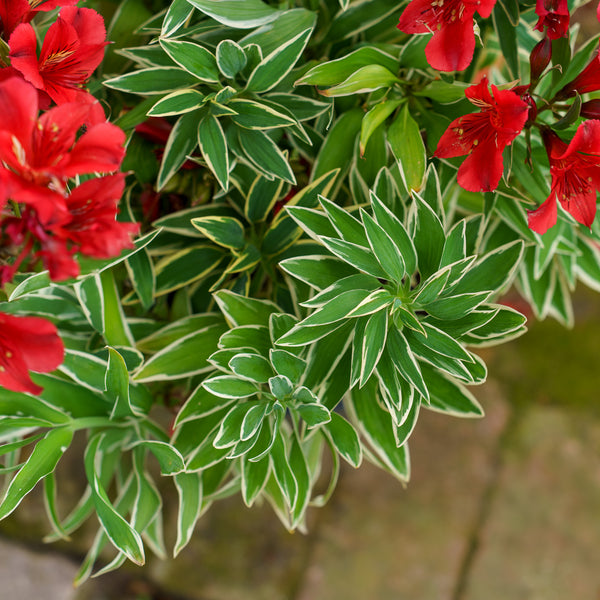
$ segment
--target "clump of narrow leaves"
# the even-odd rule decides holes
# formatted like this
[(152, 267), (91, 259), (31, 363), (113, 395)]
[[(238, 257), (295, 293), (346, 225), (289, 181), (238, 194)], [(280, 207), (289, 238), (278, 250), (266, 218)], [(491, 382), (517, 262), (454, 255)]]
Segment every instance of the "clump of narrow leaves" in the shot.
[[(410, 478), (409, 440), (422, 408), (457, 417), (483, 417), (484, 409), (469, 388), (486, 380), (487, 368), (475, 350), (512, 339), (526, 332), (525, 317), (501, 301), (513, 284), (539, 319), (550, 315), (570, 327), (574, 320), (571, 296), (578, 281), (600, 291), (600, 230), (596, 213), (600, 162), (598, 93), (600, 85), (597, 36), (576, 47), (567, 3), (507, 4), (492, 1), (452, 13), (455, 4), (413, 0), (403, 7), (390, 0), (329, 0), (320, 2), (253, 0), (174, 0), (170, 2), (95, 2), (85, 9), (63, 2), (0, 4), (0, 245), (0, 473), (5, 479), (0, 518), (10, 516), (39, 482), (51, 530), (46, 540), (68, 539), (93, 516), (99, 527), (75, 581), (120, 567), (127, 560), (143, 565), (148, 550), (166, 557), (166, 536), (177, 555), (192, 538), (196, 522), (216, 501), (238, 493), (248, 507), (266, 500), (287, 529), (305, 531), (309, 507), (322, 505), (334, 492), (342, 459), (355, 468), (366, 459), (406, 483)], [(79, 498), (64, 497), (62, 457), (83, 447), (80, 458), (86, 486)], [(165, 536), (163, 496), (167, 483), (178, 496), (176, 531)]]

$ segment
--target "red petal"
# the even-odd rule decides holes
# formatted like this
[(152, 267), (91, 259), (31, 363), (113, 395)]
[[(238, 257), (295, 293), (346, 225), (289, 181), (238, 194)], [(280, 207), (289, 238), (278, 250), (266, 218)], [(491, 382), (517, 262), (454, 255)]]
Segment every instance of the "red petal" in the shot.
[(596, 200), (596, 189), (573, 195), (566, 200), (561, 200), (561, 204), (566, 211), (574, 217), (576, 221), (590, 228), (594, 221), (597, 207)]
[[(480, 140), (475, 136), (489, 123), (489, 119), (485, 115), (477, 114), (469, 114), (458, 118), (451, 122), (446, 131), (439, 140), (434, 156), (440, 158), (451, 158), (468, 154), (473, 146), (475, 139)], [(465, 134), (466, 130), (470, 133)]]
[(85, 8), (79, 8), (74, 6), (61, 9), (60, 17), (73, 26), (82, 42), (86, 45), (104, 45), (106, 38), (106, 31), (103, 17), (93, 9)]
[(400, 17), (397, 28), (404, 32), (409, 34), (420, 33), (430, 33), (436, 20), (432, 5), (432, 0), (412, 0), (405, 9)]
[(14, 31), (11, 36), (9, 41), (11, 65), (16, 69), (22, 73), (23, 77), (37, 88), (44, 89), (44, 81), (40, 73), (38, 59), (36, 52), (37, 45), (37, 41), (34, 29), (30, 24), (20, 24)]
[(552, 193), (538, 209), (532, 211), (528, 211), (528, 227), (538, 234), (543, 235), (547, 230), (555, 225), (557, 220), (557, 211), (556, 198), (554, 193)]
[(482, 0), (478, 3), (476, 11), (484, 18), (488, 18), (491, 14), (497, 0)]
[(472, 59), (475, 46), (475, 40), (473, 26), (473, 11), (466, 9), (462, 18), (449, 23), (442, 23), (440, 29), (435, 31), (425, 50), (426, 58), (431, 67), (440, 71), (461, 71), (468, 67)]
[(480, 143), (465, 160), (458, 170), (457, 180), (460, 186), (467, 191), (478, 192), (484, 192), (496, 189), (502, 175), (503, 167), (502, 149), (497, 148), (492, 139), (485, 143)]
[(110, 123), (102, 123), (92, 127), (78, 140), (70, 154), (69, 161), (63, 171), (66, 176), (74, 176), (78, 174), (96, 172), (112, 172), (118, 170), (125, 154), (124, 144), (125, 140), (125, 134), (121, 129)]
[(16, 26), (22, 22), (25, 16), (30, 11), (30, 6), (28, 0), (0, 0), (0, 23), (2, 27), (0, 30), (3, 34), (3, 38), (7, 40), (16, 27)]
[(573, 138), (562, 155), (556, 156), (556, 160), (564, 159), (578, 152), (588, 155), (596, 155), (600, 163), (600, 120), (587, 120), (580, 124)]

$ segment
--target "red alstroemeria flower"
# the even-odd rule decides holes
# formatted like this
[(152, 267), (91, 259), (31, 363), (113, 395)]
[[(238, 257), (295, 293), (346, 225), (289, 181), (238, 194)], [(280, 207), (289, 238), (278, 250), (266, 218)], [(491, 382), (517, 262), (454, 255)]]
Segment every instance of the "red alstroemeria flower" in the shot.
[(412, 0), (401, 15), (397, 28), (406, 33), (413, 34), (434, 33), (425, 50), (426, 58), (431, 67), (440, 71), (458, 71), (466, 69), (472, 60), (475, 44), (473, 18), (476, 11), (483, 17), (489, 17), (494, 6), (496, 0)]
[(560, 90), (556, 95), (555, 100), (559, 100), (573, 96), (577, 93), (582, 94), (600, 90), (600, 55), (598, 50), (596, 50), (590, 62), (579, 75)]
[(458, 184), (468, 191), (490, 191), (496, 188), (500, 180), (503, 169), (502, 152), (521, 131), (528, 118), (529, 105), (512, 90), (500, 90), (492, 84), (490, 93), (488, 81), (485, 77), (479, 84), (471, 86), (465, 90), (466, 97), (476, 106), (481, 108), (481, 112), (463, 116), (452, 121), (440, 140), (434, 155), (439, 158), (447, 158), (468, 155), (458, 170)]
[(107, 122), (93, 124), (77, 139), (78, 130), (90, 122), (89, 117), (94, 108), (91, 104), (69, 103), (58, 106), (44, 113), (38, 118), (37, 92), (31, 85), (19, 78), (13, 78), (0, 83), (0, 161), (8, 168), (6, 176), (12, 181), (12, 200), (34, 205), (42, 221), (47, 222), (65, 208), (55, 202), (57, 196), (65, 193), (66, 178), (87, 173), (117, 171), (123, 159), (125, 135), (118, 127)]
[(50, 372), (57, 368), (62, 362), (64, 358), (64, 347), (55, 326), (47, 320), (36, 317), (23, 317), (0, 313), (0, 386), (18, 392), (27, 392), (33, 394), (40, 394), (43, 389), (32, 381), (29, 374), (30, 370), (37, 372)]
[(544, 130), (544, 140), (550, 164), (551, 182), (551, 192), (546, 201), (536, 210), (527, 212), (529, 227), (537, 233), (542, 234), (555, 225), (557, 218), (557, 199), (564, 209), (574, 217), (576, 221), (590, 227), (596, 215), (596, 192), (600, 190), (600, 120), (589, 120), (582, 123), (570, 143), (566, 143), (550, 130)]
[(74, 189), (66, 199), (70, 217), (69, 221), (55, 228), (53, 232), (57, 237), (67, 240), (77, 248), (77, 252), (97, 258), (108, 258), (116, 256), (125, 248), (133, 248), (131, 237), (139, 231), (139, 223), (121, 222), (116, 220), (118, 203), (123, 193), (125, 182), (125, 173), (119, 173), (114, 175), (97, 178), (86, 181)]
[(546, 29), (546, 36), (551, 39), (556, 39), (568, 36), (570, 16), (568, 7), (567, 0), (537, 0), (535, 12), (539, 18), (535, 28), (542, 32)]
[(18, 24), (27, 23), (40, 11), (49, 11), (61, 6), (73, 6), (77, 4), (78, 0), (0, 0), (0, 33), (7, 40)]
[(9, 40), (11, 65), (21, 73), (23, 77), (38, 89), (47, 93), (53, 101), (59, 104), (77, 101), (85, 83), (103, 59), (106, 33), (103, 18), (92, 9), (72, 7), (62, 8), (58, 18), (49, 28), (44, 38), (39, 58), (36, 54), (37, 41), (34, 29), (30, 24), (21, 24), (14, 31)]

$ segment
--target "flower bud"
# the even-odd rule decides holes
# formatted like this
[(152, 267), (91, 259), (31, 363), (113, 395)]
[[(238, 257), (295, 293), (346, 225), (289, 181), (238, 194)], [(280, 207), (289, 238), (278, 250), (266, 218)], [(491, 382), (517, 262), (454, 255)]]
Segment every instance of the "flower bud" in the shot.
[(530, 55), (530, 82), (533, 83), (538, 81), (541, 75), (548, 65), (552, 57), (552, 44), (549, 37), (544, 37), (533, 49)]

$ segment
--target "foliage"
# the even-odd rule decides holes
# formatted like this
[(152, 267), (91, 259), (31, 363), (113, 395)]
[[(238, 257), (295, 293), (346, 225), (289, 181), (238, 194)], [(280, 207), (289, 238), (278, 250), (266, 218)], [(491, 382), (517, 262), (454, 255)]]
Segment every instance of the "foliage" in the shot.
[[(128, 560), (143, 565), (146, 548), (164, 557), (162, 477), (172, 479), (179, 497), (175, 555), (189, 542), (198, 518), (216, 501), (239, 492), (247, 506), (267, 500), (286, 528), (305, 530), (307, 507), (322, 505), (333, 494), (342, 459), (356, 468), (366, 459), (406, 482), (411, 477), (408, 442), (422, 408), (457, 417), (481, 417), (484, 410), (468, 388), (486, 380), (487, 368), (475, 349), (511, 340), (526, 331), (524, 316), (500, 300), (513, 284), (538, 318), (551, 316), (568, 326), (573, 322), (571, 295), (578, 281), (600, 290), (600, 227), (596, 214), (596, 192), (600, 187), (600, 134), (595, 94), (600, 88), (596, 38), (579, 43), (562, 3), (487, 2), (476, 10), (473, 2), (412, 0), (396, 28), (404, 8), (389, 0), (174, 0), (167, 6), (150, 0), (88, 1), (85, 9), (103, 14), (111, 44), (98, 67), (105, 34), (86, 46), (71, 2), (52, 2), (52, 12), (1, 13), (0, 105), (10, 93), (6, 78), (40, 104), (27, 118), (41, 130), (71, 136), (58, 151), (48, 137), (32, 142), (0, 115), (0, 188), (4, 291), (0, 303), (0, 451), (6, 483), (0, 518), (8, 516), (37, 484), (42, 481), (52, 540), (67, 538), (94, 514), (100, 527), (76, 580), (85, 581), (106, 546), (114, 556), (99, 572), (115, 569)], [(78, 431), (85, 431), (86, 490), (67, 516), (58, 513), (55, 469)], [(65, 58), (49, 42), (57, 23), (77, 39), (78, 80), (61, 79), (52, 65)], [(454, 8), (461, 15), (456, 57), (440, 53)], [(19, 49), (31, 43), (29, 28), (44, 42), (40, 55), (23, 61)], [(20, 326), (30, 341), (15, 344), (9, 332)], [(67, 125), (66, 111), (81, 111), (76, 125)], [(40, 360), (40, 345), (52, 348), (52, 358)], [(83, 146), (94, 158), (82, 165)]]

